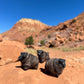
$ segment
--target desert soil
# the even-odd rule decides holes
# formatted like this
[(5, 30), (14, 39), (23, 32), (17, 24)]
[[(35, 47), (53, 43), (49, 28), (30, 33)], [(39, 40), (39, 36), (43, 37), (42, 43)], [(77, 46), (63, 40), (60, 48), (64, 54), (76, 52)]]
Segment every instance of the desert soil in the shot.
[[(53, 77), (43, 73), (41, 70), (42, 69), (44, 69), (45, 63), (41, 64), (39, 64), (39, 66), (38, 70), (30, 70), (32, 69), (25, 71), (20, 68), (20, 64), (21, 66), (20, 62), (14, 63), (10, 63), (7, 65), (0, 66), (0, 84), (84, 84), (84, 51), (78, 51), (64, 52), (53, 49), (50, 49), (48, 50), (50, 54), (51, 59), (52, 58), (62, 58), (66, 59), (66, 67), (63, 72), (59, 77), (60, 78)], [(3, 48), (1, 49), (0, 50), (1, 53), (2, 51), (5, 53), (1, 55), (3, 55), (7, 58), (16, 60), (19, 55), (20, 52), (24, 51), (24, 49), (21, 49), (20, 45), (21, 46), (19, 43), (20, 46), (16, 47), (18, 46), (11, 45), (13, 46), (9, 48), (7, 52), (6, 50), (7, 50), (5, 46), (8, 45), (9, 44), (4, 43), (7, 44), (2, 46), (4, 46), (4, 49), (5, 51), (3, 51)], [(11, 55), (7, 54), (8, 53), (10, 52), (8, 51), (12, 52)]]

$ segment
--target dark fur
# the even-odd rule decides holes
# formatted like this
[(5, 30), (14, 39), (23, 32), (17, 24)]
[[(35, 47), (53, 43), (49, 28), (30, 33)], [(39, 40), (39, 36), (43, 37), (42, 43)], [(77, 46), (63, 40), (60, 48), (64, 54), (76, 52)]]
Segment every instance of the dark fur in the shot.
[(45, 70), (46, 72), (50, 72), (50, 74), (56, 77), (60, 77), (58, 76), (64, 71), (62, 70), (66, 67), (65, 60), (63, 59), (57, 58), (59, 59), (55, 58), (51, 58), (53, 59), (50, 59), (46, 62), (45, 66)]
[(49, 60), (50, 59), (49, 56), (49, 52), (46, 52), (41, 50), (37, 50), (37, 54), (39, 59), (39, 62), (42, 63), (45, 61)]
[(21, 66), (24, 70), (33, 69), (37, 69), (38, 67), (39, 61), (37, 57), (31, 54), (29, 54), (25, 52), (24, 52), (20, 54), (22, 55), (17, 59), (20, 61), (21, 61)]

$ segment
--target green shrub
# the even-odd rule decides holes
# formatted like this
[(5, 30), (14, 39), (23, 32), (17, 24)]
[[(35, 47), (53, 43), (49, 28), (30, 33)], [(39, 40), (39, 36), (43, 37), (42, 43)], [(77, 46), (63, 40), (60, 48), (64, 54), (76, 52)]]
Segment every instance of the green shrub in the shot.
[(79, 28), (80, 27), (76, 27), (77, 31)]
[(76, 19), (73, 19), (71, 23), (75, 23), (76, 21)]
[(45, 40), (41, 40), (40, 43), (41, 45), (45, 45)]
[(48, 35), (49, 40), (51, 37), (51, 35)]
[(35, 35), (35, 37), (38, 37), (38, 35)]
[(31, 36), (28, 38), (26, 38), (25, 43), (25, 45), (33, 45), (34, 43), (33, 37)]

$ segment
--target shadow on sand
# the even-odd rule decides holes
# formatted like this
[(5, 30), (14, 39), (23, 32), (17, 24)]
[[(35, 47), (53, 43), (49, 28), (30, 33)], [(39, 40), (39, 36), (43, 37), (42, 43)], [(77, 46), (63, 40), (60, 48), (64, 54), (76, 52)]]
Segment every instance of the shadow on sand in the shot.
[(46, 69), (40, 68), (40, 71), (49, 76), (55, 77), (58, 78), (58, 76), (55, 76), (50, 73), (51, 72), (44, 70)]
[(24, 71), (32, 69), (30, 70), (38, 70), (34, 68), (24, 69), (21, 67), (23, 66), (16, 66), (16, 68), (20, 68), (23, 69)]

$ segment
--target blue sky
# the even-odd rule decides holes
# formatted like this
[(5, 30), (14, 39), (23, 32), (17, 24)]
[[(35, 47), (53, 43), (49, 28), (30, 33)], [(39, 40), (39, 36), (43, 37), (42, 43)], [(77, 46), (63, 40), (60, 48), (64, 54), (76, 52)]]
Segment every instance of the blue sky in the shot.
[(71, 19), (75, 17), (81, 13), (84, 12), (84, 0), (0, 0), (0, 33), (4, 32), (12, 28), (15, 23), (22, 18), (29, 18), (39, 20), (44, 23), (48, 25), (52, 25), (50, 26), (56, 25), (61, 22), (63, 22), (67, 20)]

